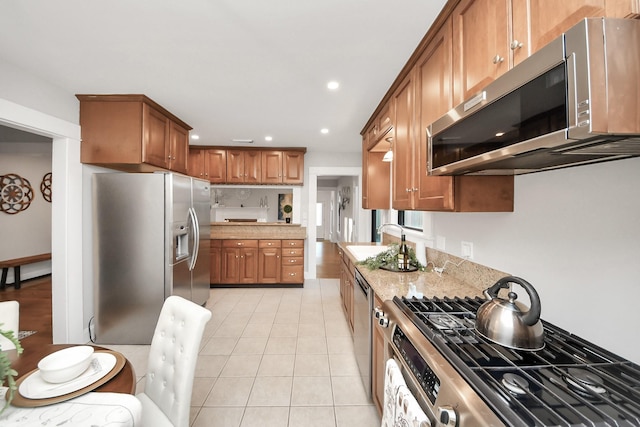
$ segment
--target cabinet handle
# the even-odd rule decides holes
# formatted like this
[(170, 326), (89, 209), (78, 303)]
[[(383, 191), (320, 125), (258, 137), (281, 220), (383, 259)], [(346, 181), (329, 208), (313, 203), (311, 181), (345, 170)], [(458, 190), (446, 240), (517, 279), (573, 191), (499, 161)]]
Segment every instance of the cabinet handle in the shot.
[(504, 58), (499, 55), (496, 55), (493, 59), (493, 63), (496, 64), (502, 63), (504, 60)]
[(237, 242), (238, 247), (239, 246), (242, 246), (244, 244), (241, 242)]
[(412, 191), (414, 192), (417, 192), (418, 190), (417, 186), (415, 189), (414, 187)]
[(519, 40), (515, 39), (511, 42), (510, 47), (513, 50), (519, 49), (523, 47), (523, 43), (518, 41)]

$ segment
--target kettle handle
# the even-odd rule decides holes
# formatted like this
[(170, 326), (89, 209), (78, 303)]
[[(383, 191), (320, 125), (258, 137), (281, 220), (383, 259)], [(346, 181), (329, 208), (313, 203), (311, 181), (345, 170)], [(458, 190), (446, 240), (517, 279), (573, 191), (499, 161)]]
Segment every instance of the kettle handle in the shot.
[(530, 299), (531, 305), (528, 311), (524, 313), (521, 319), (524, 324), (531, 326), (535, 324), (539, 321), (541, 313), (541, 304), (539, 296), (536, 290), (530, 283), (523, 279), (515, 276), (507, 276), (501, 279), (488, 289), (485, 291), (490, 298), (497, 298), (499, 290), (508, 288), (509, 283), (516, 283), (522, 286), (527, 292)]

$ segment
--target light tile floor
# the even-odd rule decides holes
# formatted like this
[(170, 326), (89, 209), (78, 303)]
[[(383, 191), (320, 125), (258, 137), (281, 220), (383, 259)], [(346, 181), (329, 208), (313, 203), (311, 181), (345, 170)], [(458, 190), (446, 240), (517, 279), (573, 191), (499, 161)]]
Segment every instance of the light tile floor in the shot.
[[(367, 398), (359, 376), (350, 332), (341, 305), (338, 279), (305, 280), (304, 288), (213, 288), (206, 306), (214, 313), (206, 328), (196, 369), (191, 406), (191, 426), (199, 427), (380, 427), (380, 419), (375, 407)], [(137, 389), (143, 390), (149, 346), (107, 346), (122, 352), (133, 363), (138, 379)]]

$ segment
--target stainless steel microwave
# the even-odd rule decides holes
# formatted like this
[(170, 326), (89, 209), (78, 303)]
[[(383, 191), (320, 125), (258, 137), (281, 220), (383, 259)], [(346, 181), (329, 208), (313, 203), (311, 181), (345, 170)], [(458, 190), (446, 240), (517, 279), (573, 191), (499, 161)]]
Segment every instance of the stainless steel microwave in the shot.
[(520, 174), (640, 155), (640, 21), (609, 18), (586, 18), (579, 23), (490, 84), (480, 92), (456, 107), (426, 128), (429, 156), (428, 170), (431, 175), (487, 174)]

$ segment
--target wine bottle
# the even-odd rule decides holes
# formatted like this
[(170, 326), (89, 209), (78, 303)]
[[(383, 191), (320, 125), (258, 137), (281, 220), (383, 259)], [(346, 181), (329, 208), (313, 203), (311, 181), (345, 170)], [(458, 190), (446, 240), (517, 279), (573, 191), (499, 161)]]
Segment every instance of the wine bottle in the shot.
[(408, 265), (409, 258), (408, 247), (407, 247), (405, 235), (403, 234), (401, 237), (401, 243), (399, 248), (398, 257), (398, 270), (408, 270), (409, 264)]

